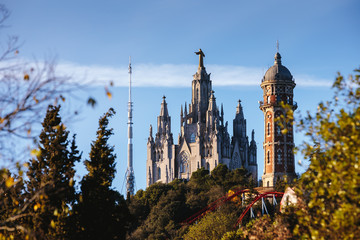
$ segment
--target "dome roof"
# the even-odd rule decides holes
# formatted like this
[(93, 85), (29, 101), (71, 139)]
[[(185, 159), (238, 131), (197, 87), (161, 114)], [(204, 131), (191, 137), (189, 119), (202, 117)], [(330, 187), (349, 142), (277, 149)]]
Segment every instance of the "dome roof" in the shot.
[(277, 52), (275, 55), (275, 61), (273, 66), (269, 68), (265, 74), (263, 81), (280, 80), (288, 80), (292, 81), (293, 79), (293, 77), (290, 72), (286, 67), (281, 64), (281, 55)]

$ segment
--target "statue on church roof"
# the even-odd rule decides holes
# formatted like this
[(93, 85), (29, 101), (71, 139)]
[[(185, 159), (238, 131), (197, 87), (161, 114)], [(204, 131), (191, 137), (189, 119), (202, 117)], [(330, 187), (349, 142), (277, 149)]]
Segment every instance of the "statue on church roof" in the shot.
[(203, 57), (205, 57), (205, 55), (201, 49), (199, 49), (199, 51), (194, 53), (197, 55), (199, 55), (199, 67), (204, 67), (203, 62)]

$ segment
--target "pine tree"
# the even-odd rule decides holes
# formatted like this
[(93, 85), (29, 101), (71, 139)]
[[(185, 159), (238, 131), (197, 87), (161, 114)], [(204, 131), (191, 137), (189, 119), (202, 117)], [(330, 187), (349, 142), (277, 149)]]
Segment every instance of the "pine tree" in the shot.
[(46, 116), (42, 124), (43, 128), (40, 135), (40, 140), (36, 157), (30, 160), (29, 167), (27, 174), (28, 178), (27, 187), (27, 202), (31, 205), (28, 223), (35, 233), (37, 239), (64, 239), (66, 232), (66, 219), (69, 214), (69, 208), (75, 200), (74, 177), (75, 172), (74, 168), (75, 162), (80, 161), (80, 156), (75, 144), (75, 135), (72, 139), (70, 150), (68, 150), (69, 142), (68, 137), (69, 133), (65, 128), (61, 121), (61, 117), (59, 116), (60, 106), (53, 106), (49, 105)]
[(99, 127), (97, 133), (97, 139), (91, 145), (91, 151), (89, 155), (90, 159), (85, 161), (86, 168), (88, 171), (88, 175), (84, 176), (81, 182), (81, 193), (78, 205), (74, 208), (78, 219), (78, 228), (76, 236), (73, 236), (73, 239), (125, 239), (127, 224), (129, 213), (123, 196), (111, 188), (115, 173), (115, 161), (116, 157), (113, 146), (109, 146), (108, 141), (109, 137), (113, 134), (111, 129), (107, 129), (108, 122), (108, 118), (114, 115), (114, 111), (111, 107), (108, 112), (99, 120)]

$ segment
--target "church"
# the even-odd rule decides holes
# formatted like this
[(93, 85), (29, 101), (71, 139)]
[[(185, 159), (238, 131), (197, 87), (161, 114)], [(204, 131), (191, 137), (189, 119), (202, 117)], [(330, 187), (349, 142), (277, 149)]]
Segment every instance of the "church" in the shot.
[(166, 97), (164, 95), (161, 105), (160, 114), (157, 118), (157, 130), (153, 138), (153, 130), (150, 124), (150, 134), (147, 144), (147, 159), (146, 163), (147, 183), (147, 187), (156, 182), (168, 183), (176, 178), (181, 179), (189, 179), (194, 171), (200, 168), (204, 168), (211, 171), (219, 164), (226, 164), (230, 170), (242, 167), (246, 168), (251, 174), (253, 179), (257, 181), (257, 147), (254, 138), (254, 129), (251, 134), (251, 140), (247, 135), (246, 123), (240, 99), (238, 102), (235, 111), (235, 116), (233, 120), (233, 133), (231, 137), (228, 131), (228, 122), (224, 122), (224, 114), (223, 107), (219, 108), (217, 104), (210, 77), (204, 65), (204, 59), (205, 55), (201, 49), (196, 53), (199, 57), (199, 63), (197, 71), (193, 76), (192, 85), (192, 97), (190, 105), (181, 106), (180, 117), (181, 127), (177, 143), (175, 145), (171, 128), (171, 119), (167, 107)]

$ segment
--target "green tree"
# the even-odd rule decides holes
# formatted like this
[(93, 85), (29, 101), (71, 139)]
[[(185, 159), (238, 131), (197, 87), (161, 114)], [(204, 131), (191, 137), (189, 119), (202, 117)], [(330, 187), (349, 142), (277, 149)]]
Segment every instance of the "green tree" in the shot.
[(113, 134), (111, 129), (107, 129), (108, 123), (108, 118), (114, 115), (115, 111), (111, 108), (99, 121), (99, 127), (97, 133), (97, 139), (91, 145), (91, 151), (89, 155), (90, 159), (85, 161), (85, 164), (88, 174), (84, 176), (81, 182), (81, 192), (79, 202), (74, 208), (75, 213), (74, 218), (76, 219), (74, 223), (77, 227), (76, 232), (71, 238), (76, 239), (125, 239), (128, 226), (129, 215), (127, 206), (123, 196), (111, 188), (112, 183), (116, 171), (115, 166), (115, 161), (116, 157), (113, 146), (109, 146), (108, 141), (109, 137)]
[(303, 238), (312, 239), (358, 239), (360, 235), (360, 114), (360, 69), (355, 69), (355, 76), (350, 76), (347, 81), (340, 73), (333, 85), (335, 92), (332, 102), (320, 103), (315, 117), (309, 114), (301, 123), (301, 127), (306, 130), (306, 135), (310, 138), (310, 142), (304, 143), (302, 151), (306, 159), (310, 160), (309, 169), (301, 176), (297, 191), (298, 196), (302, 199), (303, 205), (298, 212), (299, 223), (295, 229), (297, 234)]
[(146, 219), (138, 229), (131, 235), (131, 239), (175, 239), (178, 235), (178, 229), (181, 227), (179, 223), (186, 218), (189, 212), (185, 203), (185, 194), (187, 190), (186, 184), (179, 182), (168, 184), (172, 189), (166, 192), (166, 194), (162, 194), (155, 206), (152, 207), (150, 212)]
[(236, 222), (237, 214), (233, 211), (233, 207), (228, 207), (232, 205), (225, 205), (220, 209), (214, 212), (209, 213), (204, 217), (196, 224), (189, 227), (189, 231), (182, 237), (186, 240), (214, 240), (221, 239), (224, 234), (229, 231), (233, 230), (234, 224)]
[(80, 160), (80, 156), (75, 144), (75, 135), (72, 141), (70, 149), (69, 148), (68, 132), (65, 128), (61, 121), (61, 117), (59, 116), (60, 106), (53, 106), (49, 105), (46, 116), (42, 124), (43, 128), (40, 135), (40, 140), (36, 157), (30, 160), (29, 167), (27, 173), (28, 180), (26, 186), (26, 204), (30, 204), (29, 213), (27, 223), (33, 231), (37, 239), (64, 239), (66, 232), (66, 219), (69, 214), (69, 208), (75, 200), (74, 177), (75, 172), (74, 167), (75, 163)]

